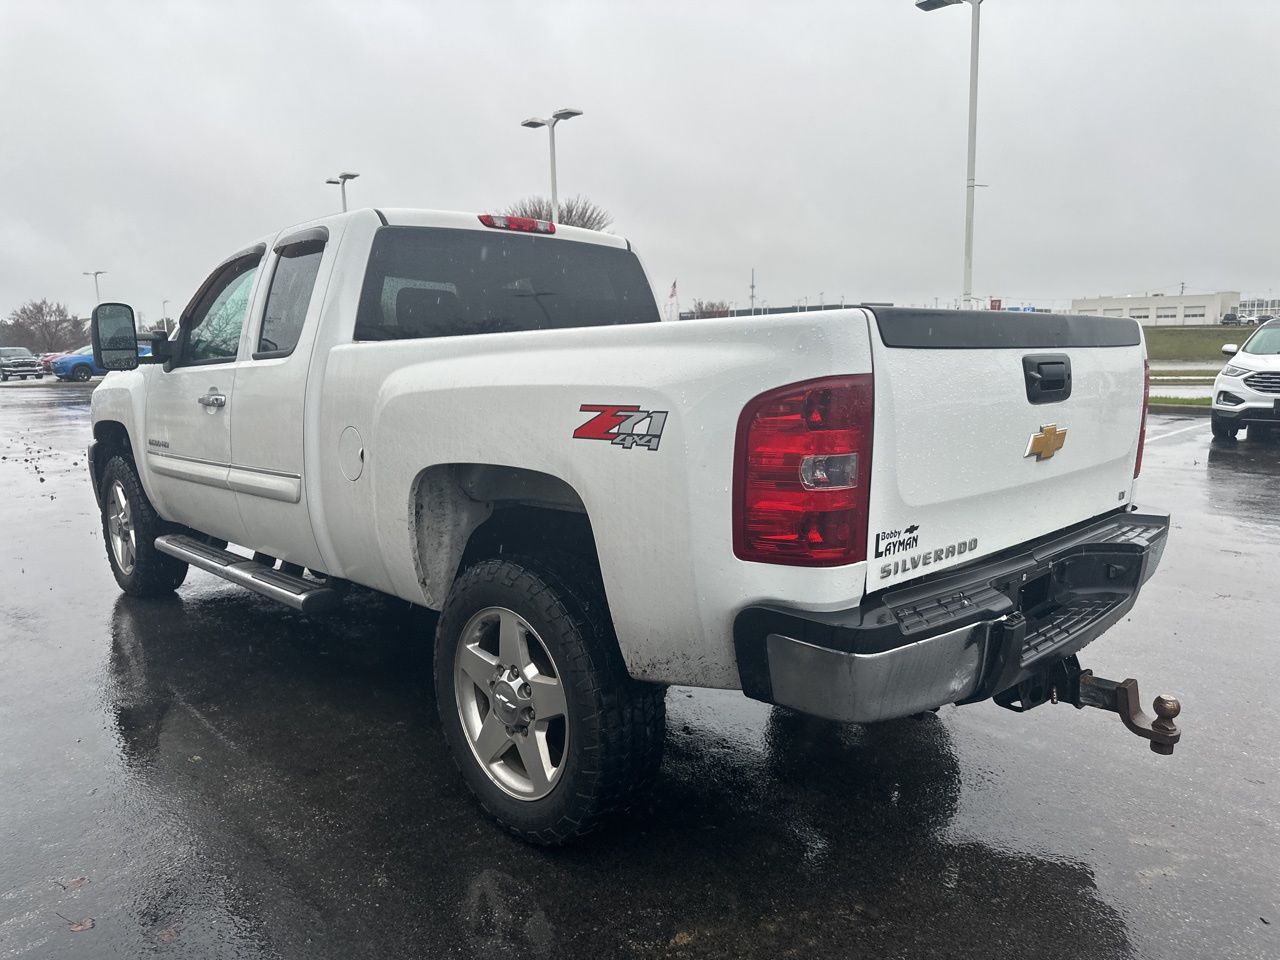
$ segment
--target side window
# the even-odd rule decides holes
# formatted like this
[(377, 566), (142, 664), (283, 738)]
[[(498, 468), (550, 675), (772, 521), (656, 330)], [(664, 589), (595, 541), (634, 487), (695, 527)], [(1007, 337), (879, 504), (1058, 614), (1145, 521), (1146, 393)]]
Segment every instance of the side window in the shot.
[(186, 321), (187, 331), (186, 344), (181, 357), (183, 363), (217, 362), (234, 360), (237, 356), (239, 340), (245, 320), (255, 277), (261, 260), (261, 252), (256, 252), (226, 264), (206, 287)]
[(288, 356), (298, 342), (308, 310), (325, 244), (323, 240), (310, 240), (288, 245), (278, 249), (278, 255), (267, 298), (262, 327), (253, 358)]

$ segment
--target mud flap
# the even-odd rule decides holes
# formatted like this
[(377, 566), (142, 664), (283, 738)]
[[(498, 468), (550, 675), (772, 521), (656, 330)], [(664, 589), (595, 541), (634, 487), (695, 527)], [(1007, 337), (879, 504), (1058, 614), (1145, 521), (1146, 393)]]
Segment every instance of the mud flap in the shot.
[(1020, 713), (1045, 703), (1068, 703), (1080, 709), (1089, 706), (1116, 713), (1128, 731), (1149, 741), (1152, 752), (1170, 756), (1182, 733), (1174, 722), (1181, 709), (1179, 701), (1172, 696), (1158, 695), (1153, 702), (1154, 719), (1142, 710), (1137, 681), (1131, 678), (1119, 682), (1094, 676), (1091, 670), (1081, 670), (1077, 656), (1071, 656), (995, 695), (994, 700), (1001, 706)]

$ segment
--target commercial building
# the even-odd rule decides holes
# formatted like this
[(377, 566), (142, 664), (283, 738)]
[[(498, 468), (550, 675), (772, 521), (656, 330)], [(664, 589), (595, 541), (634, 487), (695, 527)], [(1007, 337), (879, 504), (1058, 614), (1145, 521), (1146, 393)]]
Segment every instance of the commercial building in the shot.
[(1274, 316), (1280, 316), (1280, 299), (1250, 298), (1241, 299), (1238, 312), (1241, 317)]
[(1241, 313), (1241, 294), (1233, 291), (1221, 291), (1216, 293), (1198, 294), (1102, 297), (1072, 299), (1072, 312), (1113, 317), (1126, 317), (1138, 320), (1144, 326), (1217, 325), (1226, 313)]

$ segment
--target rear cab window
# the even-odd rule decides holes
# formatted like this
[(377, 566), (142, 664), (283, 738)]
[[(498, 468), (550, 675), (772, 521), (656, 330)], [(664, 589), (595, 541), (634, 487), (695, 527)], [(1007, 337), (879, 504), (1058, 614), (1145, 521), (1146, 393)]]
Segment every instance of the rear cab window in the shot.
[(320, 227), (286, 239), (275, 248), (276, 258), (266, 301), (262, 323), (253, 354), (255, 360), (289, 356), (299, 341), (314, 290), (328, 235), (327, 229)]
[(375, 341), (656, 322), (660, 319), (654, 296), (637, 257), (631, 250), (565, 239), (447, 228), (389, 226), (380, 228), (374, 239), (357, 315), (355, 340)]

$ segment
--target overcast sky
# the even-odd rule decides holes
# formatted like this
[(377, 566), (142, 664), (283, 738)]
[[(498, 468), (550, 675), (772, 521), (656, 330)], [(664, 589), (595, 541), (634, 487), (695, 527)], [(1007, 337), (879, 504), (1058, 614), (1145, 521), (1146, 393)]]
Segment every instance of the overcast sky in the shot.
[[(948, 303), (961, 293), (969, 7), (923, 14), (908, 0), (844, 0), (828, 3), (419, 2), (85, 3), (0, 1), (0, 314), (31, 298), (59, 299), (81, 314), (92, 306), (92, 283), (81, 271), (104, 269), (102, 297), (130, 302), (153, 321), (166, 297), (174, 316), (217, 260), (263, 234), (338, 209), (337, 190), (322, 181), (346, 169), (362, 174), (350, 187), (351, 206), (404, 206), (483, 211), (548, 189), (546, 133), (520, 128), (520, 119), (568, 105), (586, 113), (558, 127), (560, 194), (584, 193), (608, 209), (642, 256), (662, 300), (676, 277), (685, 307), (698, 297), (747, 302), (750, 269), (757, 268), (758, 296), (776, 306), (808, 298)], [(986, 0), (983, 9), (978, 164), (975, 293), (1063, 306), (1069, 297), (1105, 293), (1230, 290), (1280, 296), (1280, 60), (1280, 3), (1262, 0)]]

